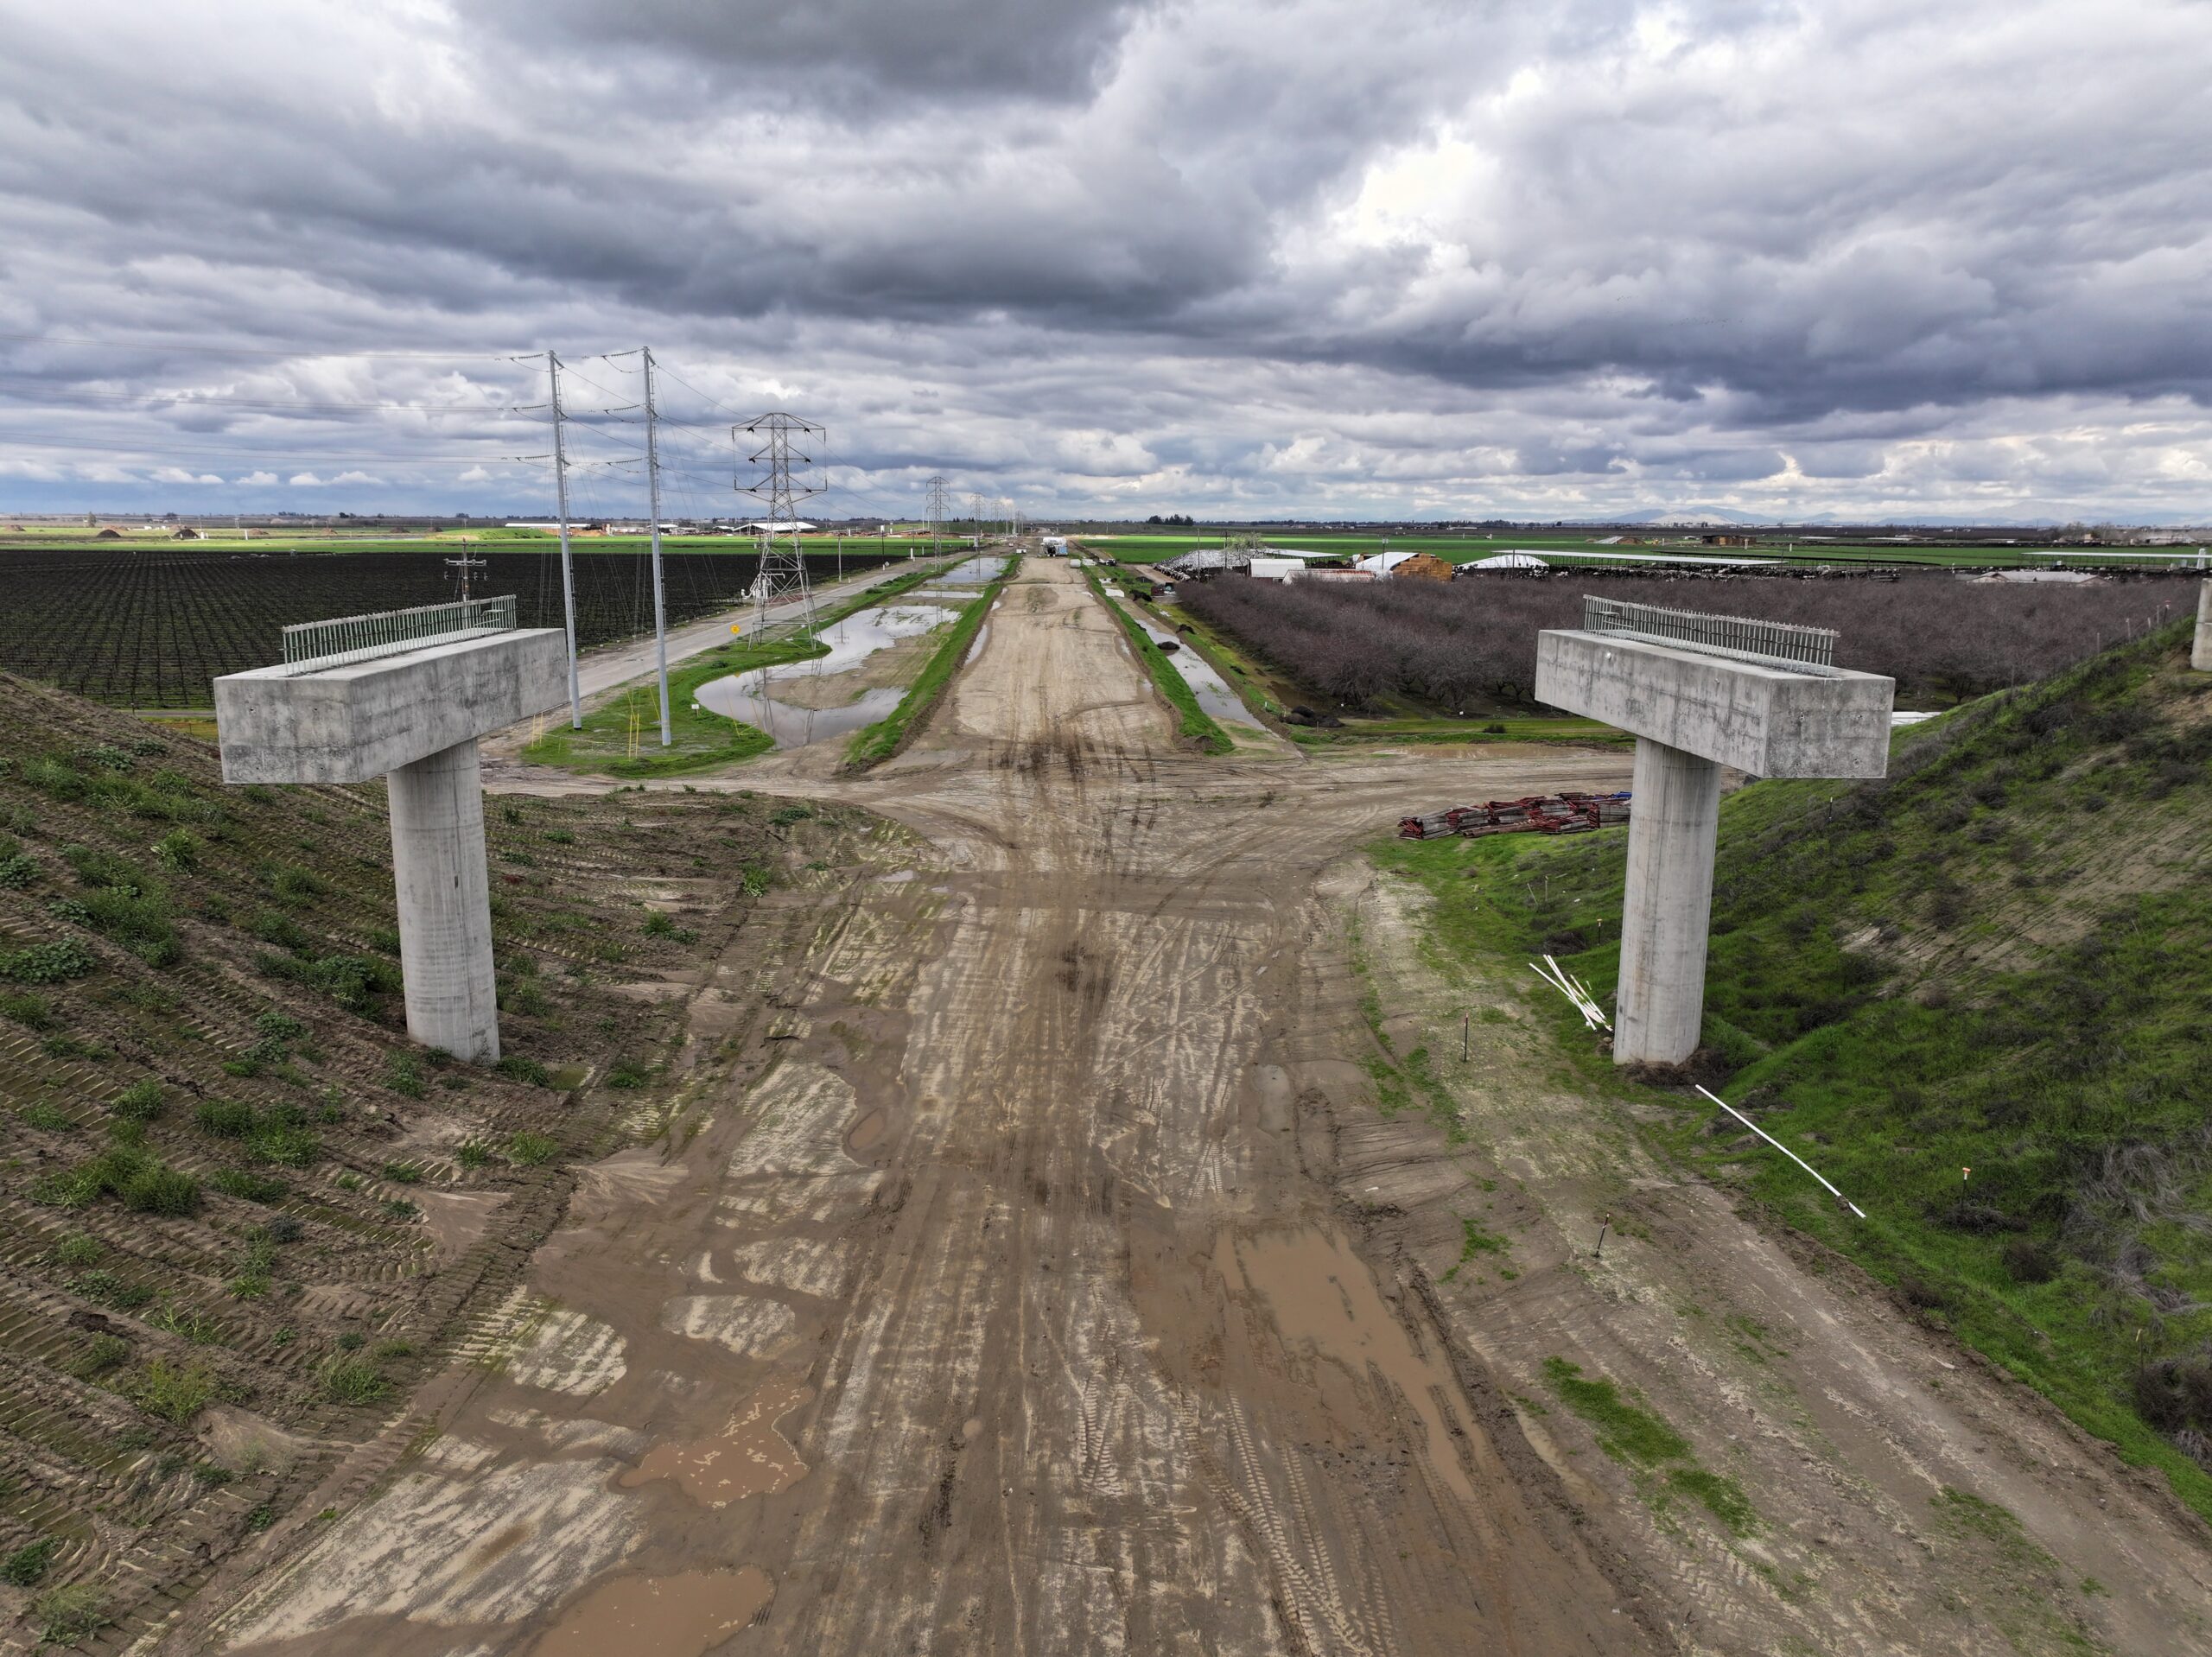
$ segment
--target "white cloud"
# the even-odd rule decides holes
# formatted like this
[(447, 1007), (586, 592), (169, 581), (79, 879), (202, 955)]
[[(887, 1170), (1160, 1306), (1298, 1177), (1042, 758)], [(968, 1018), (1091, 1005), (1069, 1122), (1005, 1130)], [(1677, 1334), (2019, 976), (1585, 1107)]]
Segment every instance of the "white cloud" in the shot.
[(325, 487), (324, 480), (313, 473), (303, 471), (291, 476), (288, 481), (290, 486), (302, 487)]
[(459, 474), (456, 481), (462, 483), (477, 483), (489, 480), (493, 473), (481, 465), (471, 467)]
[(362, 471), (348, 470), (340, 473), (331, 480), (333, 485), (381, 485), (384, 480)]
[(275, 473), (264, 470), (257, 470), (238, 477), (234, 480), (238, 486), (250, 487), (264, 487), (275, 486), (278, 481)]

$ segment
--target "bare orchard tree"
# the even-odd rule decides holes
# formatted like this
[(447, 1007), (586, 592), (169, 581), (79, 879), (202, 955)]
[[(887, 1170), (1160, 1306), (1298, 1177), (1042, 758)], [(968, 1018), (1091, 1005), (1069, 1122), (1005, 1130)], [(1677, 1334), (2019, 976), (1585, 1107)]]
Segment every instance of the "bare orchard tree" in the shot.
[(1840, 629), (1839, 665), (1892, 676), (1908, 695), (1963, 697), (2040, 677), (2105, 645), (2137, 636), (2194, 606), (2195, 584), (2154, 576), (2080, 586), (1975, 582), (1937, 573), (1893, 579), (1593, 577), (1556, 574), (1539, 578), (1511, 575), (1466, 576), (1451, 582), (1282, 583), (1230, 576), (1184, 589), (1183, 605), (1325, 701), (1356, 709), (1395, 695), (1459, 712), (1475, 702), (1507, 706), (1530, 702), (1539, 630), (1580, 626), (1585, 591), (1637, 601)]

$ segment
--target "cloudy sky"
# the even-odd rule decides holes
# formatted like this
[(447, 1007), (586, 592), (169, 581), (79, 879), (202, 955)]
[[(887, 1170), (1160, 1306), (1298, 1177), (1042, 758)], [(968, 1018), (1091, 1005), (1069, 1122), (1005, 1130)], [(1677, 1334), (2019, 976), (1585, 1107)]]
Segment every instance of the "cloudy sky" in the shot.
[(543, 367), (512, 359), (553, 346), (572, 365), (580, 508), (638, 511), (637, 345), (664, 365), (671, 511), (730, 510), (731, 419), (785, 408), (827, 424), (828, 513), (912, 514), (931, 473), (1038, 514), (1573, 518), (1662, 508), (1815, 517), (2212, 519), (2212, 7), (2196, 0), (1827, 0), (1642, 5), (1615, 0), (0, 0), (0, 508), (548, 511)]

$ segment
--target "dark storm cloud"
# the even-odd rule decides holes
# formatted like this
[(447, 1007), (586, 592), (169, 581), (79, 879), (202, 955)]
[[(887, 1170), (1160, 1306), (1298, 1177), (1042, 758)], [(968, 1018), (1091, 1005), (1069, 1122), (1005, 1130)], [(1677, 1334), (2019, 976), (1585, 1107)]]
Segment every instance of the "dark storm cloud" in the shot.
[[(2212, 181), (2196, 70), (2212, 43), (2212, 13), (2183, 3), (1902, 4), (1357, 3), (1356, 0), (726, 3), (388, 0), (327, 9), (242, 0), (188, 10), (101, 0), (64, 10), (16, 9), (0, 69), (0, 330), (112, 339), (473, 353), (474, 366), (51, 346), (0, 348), (0, 485), (186, 476), (339, 475), (360, 454), (417, 495), (493, 448), (533, 453), (491, 409), (531, 400), (526, 370), (488, 359), (554, 342), (580, 355), (645, 340), (731, 407), (798, 403), (828, 420), (889, 511), (923, 475), (1108, 511), (1277, 502), (1277, 510), (1559, 514), (1660, 505), (1847, 511), (2212, 512)], [(262, 401), (428, 403), (453, 414), (243, 409)], [(537, 487), (526, 467), (486, 465), (473, 488)]]
[(1139, 0), (816, 0), (800, 6), (773, 0), (462, 0), (461, 13), (498, 26), (521, 48), (540, 50), (549, 36), (582, 48), (619, 46), (744, 86), (751, 94), (786, 99), (818, 97), (826, 86), (842, 95), (867, 87), (896, 98), (970, 95), (978, 91), (1045, 98), (1073, 97), (1093, 89)]

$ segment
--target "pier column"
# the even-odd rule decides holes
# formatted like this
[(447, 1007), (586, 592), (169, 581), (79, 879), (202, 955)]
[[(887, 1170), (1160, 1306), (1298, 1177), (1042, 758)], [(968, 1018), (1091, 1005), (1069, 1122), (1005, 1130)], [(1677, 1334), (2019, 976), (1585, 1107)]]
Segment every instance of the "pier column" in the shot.
[(1616, 1063), (1681, 1063), (1699, 1046), (1720, 792), (1719, 765), (1649, 737), (1640, 737), (1636, 747), (1614, 1051)]
[(500, 1050), (478, 741), (470, 738), (388, 773), (390, 818), (408, 1032), (416, 1041), (478, 1063), (496, 1063)]

